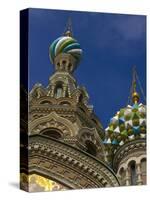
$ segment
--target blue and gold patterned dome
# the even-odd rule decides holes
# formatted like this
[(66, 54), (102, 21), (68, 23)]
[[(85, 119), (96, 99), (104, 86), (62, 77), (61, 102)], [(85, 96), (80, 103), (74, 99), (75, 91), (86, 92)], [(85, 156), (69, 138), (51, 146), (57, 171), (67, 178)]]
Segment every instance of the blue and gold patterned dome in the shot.
[(56, 56), (62, 53), (65, 53), (70, 54), (76, 59), (77, 63), (79, 63), (82, 55), (82, 50), (79, 43), (68, 33), (67, 32), (64, 36), (60, 37), (53, 42), (50, 46), (49, 53), (51, 62), (54, 63), (54, 60)]
[(146, 106), (141, 103), (139, 105), (137, 102), (132, 105), (133, 106), (128, 105), (127, 107), (123, 108), (118, 112), (116, 114), (113, 118), (111, 118), (109, 125), (105, 130), (105, 134), (106, 136), (104, 142), (105, 144), (120, 145), (120, 146), (129, 141), (140, 138), (145, 138), (146, 136)]

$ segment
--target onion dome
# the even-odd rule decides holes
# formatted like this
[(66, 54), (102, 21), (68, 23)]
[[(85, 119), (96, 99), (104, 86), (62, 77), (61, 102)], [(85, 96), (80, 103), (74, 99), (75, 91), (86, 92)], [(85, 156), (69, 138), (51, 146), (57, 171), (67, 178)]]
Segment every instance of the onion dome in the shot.
[(73, 38), (71, 33), (68, 31), (67, 31), (64, 36), (60, 37), (54, 41), (53, 42), (50, 46), (49, 53), (51, 62), (54, 63), (54, 60), (56, 56), (62, 53), (65, 53), (70, 54), (75, 58), (77, 63), (79, 63), (82, 55), (82, 50), (79, 43)]
[(108, 126), (105, 130), (105, 138), (104, 143), (107, 144), (118, 145), (122, 145), (127, 142), (133, 140), (141, 138), (146, 138), (146, 106), (141, 103), (139, 103), (139, 99), (140, 99), (139, 95), (136, 90), (136, 78), (137, 74), (134, 68), (132, 85), (131, 89), (132, 93), (131, 98), (133, 103), (132, 107), (131, 105), (128, 105), (127, 107), (120, 109), (113, 118), (112, 117)]
[(132, 106), (128, 105), (127, 107), (120, 109), (120, 111), (112, 118), (111, 119), (108, 127), (105, 129), (106, 135), (104, 142), (106, 144), (118, 145), (122, 145), (127, 142), (133, 140), (137, 138), (145, 138), (146, 136), (146, 106), (141, 103), (140, 104), (136, 103)]

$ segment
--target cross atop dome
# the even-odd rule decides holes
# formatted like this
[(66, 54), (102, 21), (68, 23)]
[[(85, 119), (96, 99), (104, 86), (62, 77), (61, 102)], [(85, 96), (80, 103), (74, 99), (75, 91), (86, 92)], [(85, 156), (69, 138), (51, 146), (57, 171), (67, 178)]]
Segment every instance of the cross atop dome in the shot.
[[(133, 104), (131, 103), (135, 104), (139, 103), (140, 98), (140, 94), (142, 95), (142, 96), (145, 101), (145, 97), (143, 89), (139, 79), (138, 76), (136, 69), (136, 66), (133, 66), (132, 73), (132, 82), (130, 92), (130, 94), (128, 98), (128, 103), (126, 104)], [(137, 92), (137, 85), (138, 87), (139, 90)], [(139, 91), (140, 93), (139, 95)]]
[(139, 102), (139, 99), (140, 97), (137, 91), (136, 90), (137, 85), (136, 82), (137, 77), (136, 66), (134, 66), (133, 69), (133, 73), (132, 86), (132, 102), (135, 104)]
[(105, 137), (104, 144), (108, 144), (116, 146), (121, 146), (128, 142), (132, 141), (136, 139), (140, 139), (146, 138), (146, 107), (143, 103), (139, 103), (140, 97), (139, 93), (137, 91), (137, 84), (138, 82), (139, 90), (138, 90), (143, 96), (144, 100), (146, 99), (145, 98), (143, 90), (137, 74), (136, 68), (135, 66), (133, 67), (132, 82), (130, 90), (130, 94), (128, 98), (128, 105), (125, 107), (120, 109), (114, 117), (112, 117), (108, 126), (105, 130)]
[(72, 21), (70, 17), (69, 17), (65, 28), (64, 35), (65, 36), (67, 36), (72, 37), (73, 35)]
[(82, 56), (82, 52), (83, 52), (77, 40), (73, 38), (71, 17), (70, 19), (69, 17), (63, 36), (60, 37), (53, 41), (51, 45), (50, 46), (49, 51), (50, 59), (51, 63), (55, 65), (56, 72), (57, 71), (66, 71), (70, 73), (72, 73), (76, 68), (80, 61)]

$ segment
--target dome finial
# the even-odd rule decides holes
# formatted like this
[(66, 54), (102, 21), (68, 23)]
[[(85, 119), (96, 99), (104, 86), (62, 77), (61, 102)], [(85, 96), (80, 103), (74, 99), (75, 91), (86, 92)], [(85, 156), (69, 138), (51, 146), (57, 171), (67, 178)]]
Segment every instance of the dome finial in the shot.
[(64, 35), (65, 36), (73, 37), (71, 36), (73, 36), (72, 25), (72, 21), (70, 17), (69, 17), (65, 28)]
[(136, 66), (133, 66), (133, 73), (132, 86), (132, 100), (134, 104), (135, 104), (139, 102), (139, 97), (140, 99), (138, 92), (136, 90)]

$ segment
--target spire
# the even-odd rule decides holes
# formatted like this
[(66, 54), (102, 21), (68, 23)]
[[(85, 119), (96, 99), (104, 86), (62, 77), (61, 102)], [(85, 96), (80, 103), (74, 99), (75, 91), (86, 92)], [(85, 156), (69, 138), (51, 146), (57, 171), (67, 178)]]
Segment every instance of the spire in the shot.
[[(132, 71), (132, 82), (130, 90), (130, 95), (128, 96), (128, 100), (127, 105), (130, 104), (130, 106), (133, 102), (135, 104), (139, 102), (141, 96), (144, 103), (146, 103), (146, 99), (144, 91), (142, 87), (142, 85), (140, 81), (137, 73), (136, 66), (133, 66)], [(139, 92), (137, 92), (137, 87), (138, 85), (138, 90)], [(140, 96), (139, 93), (140, 92)]]
[(73, 36), (72, 25), (72, 21), (70, 17), (69, 17), (65, 28), (64, 35), (65, 36), (73, 37), (71, 36)]
[(135, 104), (139, 102), (139, 99), (140, 97), (137, 91), (136, 90), (137, 83), (136, 82), (137, 77), (135, 76), (137, 76), (136, 71), (136, 66), (133, 66), (133, 72), (132, 85), (132, 102)]

